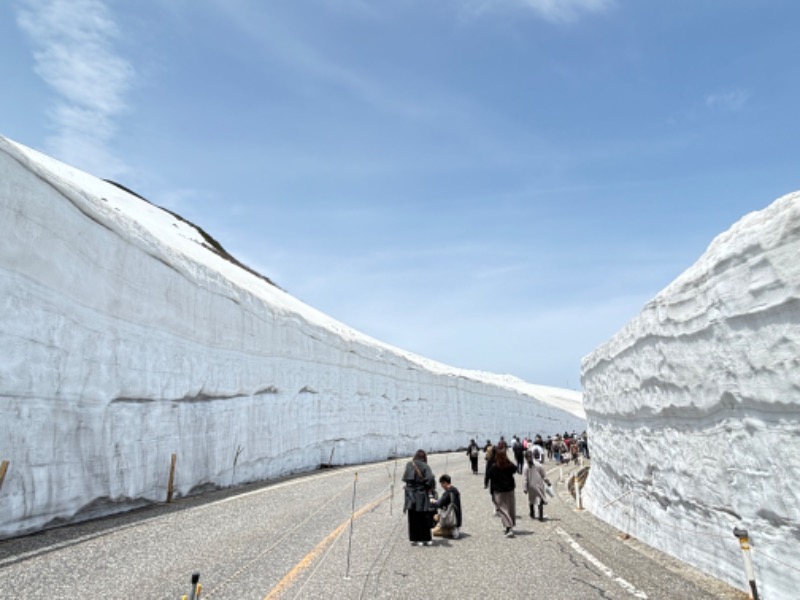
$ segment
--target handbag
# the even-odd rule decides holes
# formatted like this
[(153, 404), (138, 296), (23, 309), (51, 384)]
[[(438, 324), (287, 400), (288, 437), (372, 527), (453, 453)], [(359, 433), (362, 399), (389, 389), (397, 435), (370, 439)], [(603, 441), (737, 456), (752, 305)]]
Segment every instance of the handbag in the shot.
[(457, 523), (457, 516), (455, 506), (452, 502), (447, 507), (440, 512), (439, 519), (439, 523), (440, 527), (450, 529), (456, 527)]

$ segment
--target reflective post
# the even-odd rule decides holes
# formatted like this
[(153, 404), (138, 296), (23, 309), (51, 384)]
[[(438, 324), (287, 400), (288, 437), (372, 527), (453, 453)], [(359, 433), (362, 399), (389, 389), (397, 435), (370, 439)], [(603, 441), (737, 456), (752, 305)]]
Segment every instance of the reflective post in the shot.
[(189, 600), (198, 600), (200, 596), (202, 587), (199, 583), (200, 573), (193, 573), (191, 577), (192, 588), (190, 593)]
[(740, 545), (743, 555), (746, 574), (750, 588), (752, 600), (759, 600), (759, 597), (756, 584), (754, 570), (750, 553), (750, 548), (748, 532), (746, 529), (734, 528), (733, 532), (735, 537), (739, 539)]
[(2, 488), (4, 480), (8, 470), (9, 462), (8, 460), (3, 460), (0, 464), (0, 489)]

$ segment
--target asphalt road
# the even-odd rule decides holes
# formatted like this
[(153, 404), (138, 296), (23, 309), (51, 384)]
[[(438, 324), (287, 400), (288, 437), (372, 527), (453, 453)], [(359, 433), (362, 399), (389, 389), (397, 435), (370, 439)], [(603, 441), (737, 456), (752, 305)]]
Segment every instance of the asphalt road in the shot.
[(574, 507), (556, 468), (550, 475), (558, 491), (545, 510), (545, 523), (529, 519), (526, 498), (518, 486), (516, 538), (505, 538), (500, 520), (494, 517), (488, 493), (483, 488), (482, 463), (480, 476), (472, 475), (465, 454), (432, 455), (428, 461), (437, 477), (447, 471), (462, 494), (464, 525), (460, 540), (437, 540), (433, 547), (414, 547), (408, 542), (401, 476), (406, 459), (324, 471), (245, 488), (205, 494), (112, 517), (0, 542), (0, 599), (178, 599), (189, 592), (191, 574), (199, 571), (203, 599), (365, 599), (400, 598), (473, 599), (517, 598), (742, 600), (749, 596), (641, 544)]

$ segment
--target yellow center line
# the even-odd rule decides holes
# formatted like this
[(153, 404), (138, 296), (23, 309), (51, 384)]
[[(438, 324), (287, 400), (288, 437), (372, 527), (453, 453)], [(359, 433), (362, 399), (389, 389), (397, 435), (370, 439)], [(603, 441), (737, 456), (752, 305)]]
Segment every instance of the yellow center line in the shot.
[(321, 552), (339, 536), (348, 526), (352, 521), (362, 516), (366, 513), (370, 511), (382, 502), (390, 498), (392, 494), (388, 494), (375, 500), (363, 507), (342, 523), (315, 547), (292, 568), (264, 598), (264, 600), (273, 600), (279, 598), (294, 582), (313, 562)]

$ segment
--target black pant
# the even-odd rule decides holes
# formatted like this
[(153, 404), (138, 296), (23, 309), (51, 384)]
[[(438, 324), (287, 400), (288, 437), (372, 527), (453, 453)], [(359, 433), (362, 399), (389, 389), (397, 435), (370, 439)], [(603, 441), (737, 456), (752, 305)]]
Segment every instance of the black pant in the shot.
[(417, 511), (409, 508), (408, 513), (409, 537), (410, 542), (426, 542), (432, 540), (431, 529), (432, 525), (431, 521), (432, 513), (428, 511)]

